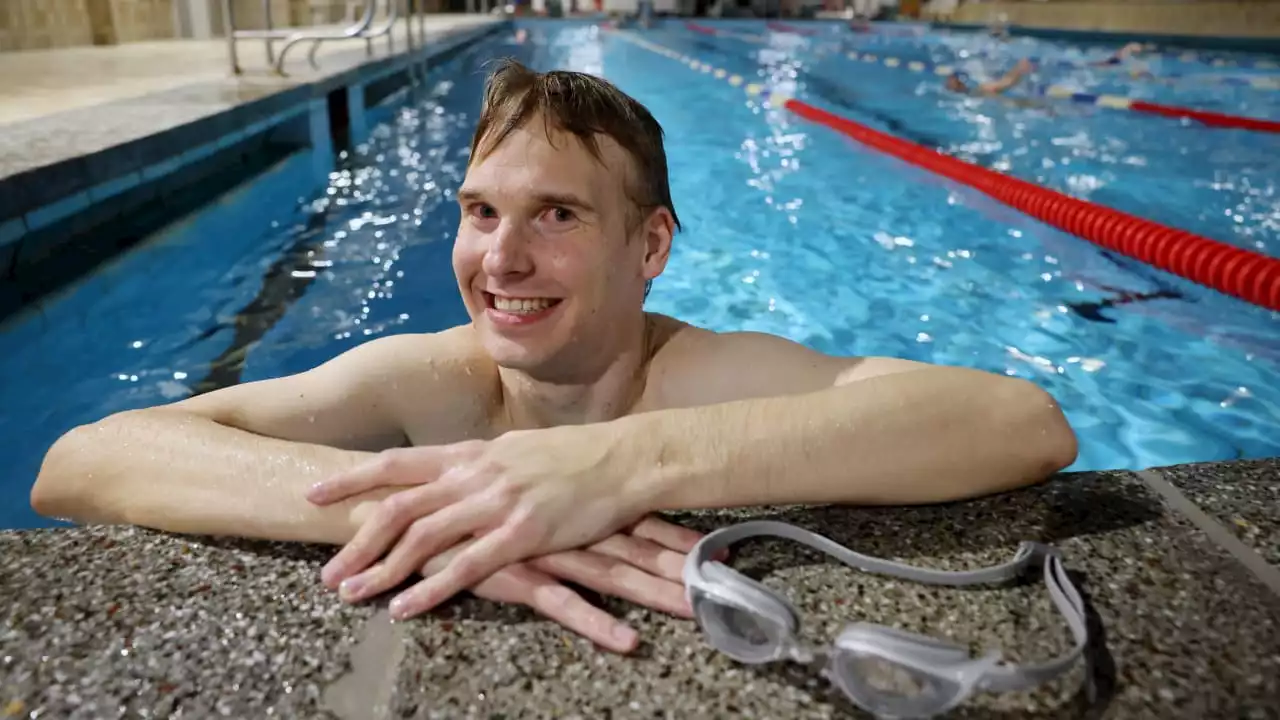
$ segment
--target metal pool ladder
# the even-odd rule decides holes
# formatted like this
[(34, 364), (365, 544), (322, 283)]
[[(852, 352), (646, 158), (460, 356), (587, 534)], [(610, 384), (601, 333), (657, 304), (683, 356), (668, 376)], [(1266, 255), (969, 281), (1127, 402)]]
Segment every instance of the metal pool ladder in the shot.
[[(242, 72), (238, 59), (237, 41), (259, 39), (264, 40), (267, 60), (278, 75), (285, 75), (283, 68), (288, 51), (299, 43), (312, 42), (307, 61), (313, 69), (319, 69), (316, 54), (322, 42), (333, 40), (365, 39), (367, 55), (373, 56), (373, 38), (386, 36), (389, 51), (394, 51), (394, 39), (391, 31), (398, 20), (402, 1), (407, 7), (406, 38), (409, 47), (415, 46), (413, 22), (416, 15), (419, 22), (418, 34), (421, 41), (425, 41), (425, 7), (419, 12), (418, 4), (425, 0), (385, 0), (386, 21), (378, 26), (374, 26), (377, 0), (361, 0), (362, 10), (360, 17), (347, 26), (334, 29), (302, 28), (273, 28), (271, 0), (262, 0), (266, 28), (261, 30), (236, 30), (232, 0), (222, 0), (229, 54), (232, 70), (237, 75)], [(284, 44), (277, 55), (274, 45), (277, 40)], [(348, 11), (353, 7), (348, 3)]]

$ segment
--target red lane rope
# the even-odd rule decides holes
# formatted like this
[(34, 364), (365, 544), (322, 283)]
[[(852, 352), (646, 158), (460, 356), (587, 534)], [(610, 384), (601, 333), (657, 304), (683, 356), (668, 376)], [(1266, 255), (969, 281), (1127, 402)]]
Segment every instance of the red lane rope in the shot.
[(1130, 105), (1130, 109), (1135, 111), (1160, 115), (1175, 118), (1190, 118), (1210, 126), (1218, 127), (1246, 129), (1267, 132), (1280, 133), (1280, 122), (1255, 118), (1225, 114), (1135, 100)]
[(971, 187), (995, 199), (1069, 233), (1223, 293), (1275, 311), (1280, 311), (1280, 260), (1073, 197), (951, 157), (879, 131), (795, 99), (787, 99), (784, 107), (801, 117), (837, 131), (857, 141)]

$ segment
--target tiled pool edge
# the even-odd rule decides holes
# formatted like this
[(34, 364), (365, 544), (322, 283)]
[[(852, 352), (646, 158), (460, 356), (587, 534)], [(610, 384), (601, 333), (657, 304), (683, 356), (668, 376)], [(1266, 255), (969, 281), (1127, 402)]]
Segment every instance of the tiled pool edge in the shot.
[[(574, 711), (588, 717), (611, 711), (614, 717), (753, 715), (777, 717), (828, 717), (840, 708), (814, 684), (788, 671), (737, 667), (707, 649), (691, 623), (607, 602), (640, 628), (647, 648), (635, 658), (612, 657), (519, 608), (466, 599), (413, 622), (390, 624), (381, 601), (352, 609), (318, 587), (318, 571), (332, 548), (180, 537), (129, 528), (75, 528), (0, 532), (0, 625), (0, 707), (45, 708), (46, 716), (109, 707), (263, 716), (265, 710), (316, 717), (452, 717), (500, 713), (545, 716)], [(979, 695), (959, 717), (1083, 717), (1079, 703), (1096, 702), (1111, 717), (1271, 717), (1280, 686), (1274, 647), (1280, 646), (1280, 599), (1133, 472), (1072, 473), (1028, 489), (967, 503), (917, 508), (752, 509), (684, 515), (676, 519), (704, 531), (758, 513), (807, 526), (869, 553), (940, 567), (976, 566), (1005, 560), (1019, 539), (1039, 539), (1059, 546), (1092, 611), (1101, 617), (1090, 671), (1100, 700), (1083, 700), (1079, 671), (1055, 688), (1005, 697)], [(1061, 651), (1060, 624), (1037, 578), (1010, 590), (921, 590), (836, 571), (781, 545), (739, 558), (741, 564), (767, 573), (800, 604), (813, 637), (856, 617), (1011, 650), (1023, 661)], [(1159, 468), (1164, 478), (1180, 475), (1185, 495), (1188, 476), (1225, 487), (1237, 473), (1278, 484), (1279, 459)], [(1259, 505), (1280, 518), (1274, 502)]]
[(362, 140), (368, 128), (365, 118), (385, 96), (367, 99), (365, 89), (374, 84), (410, 84), (416, 69), (450, 58), (473, 43), (509, 25), (509, 20), (449, 31), (419, 47), (367, 61), (316, 80), (287, 87), (144, 137), (0, 178), (0, 321), (33, 300), (18, 281), (30, 255), (46, 256), (73, 236), (107, 220), (114, 204), (124, 199), (140, 204), (160, 199), (176, 185), (185, 189), (184, 178), (196, 184), (207, 167), (228, 165), (226, 158), (242, 146), (276, 146), (281, 154), (304, 149), (312, 152), (318, 184), (335, 163), (331, 109), (335, 101), (342, 103), (348, 139), (354, 144)]

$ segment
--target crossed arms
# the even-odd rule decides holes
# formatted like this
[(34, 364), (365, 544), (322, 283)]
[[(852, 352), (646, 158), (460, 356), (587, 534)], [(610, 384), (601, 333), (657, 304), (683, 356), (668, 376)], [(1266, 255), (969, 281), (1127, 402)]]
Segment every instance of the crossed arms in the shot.
[[(803, 503), (928, 503), (978, 496), (1040, 481), (1073, 462), (1075, 437), (1053, 399), (1030, 382), (971, 370), (882, 359), (832, 358), (769, 335), (688, 332), (661, 382), (664, 409), (593, 424), (511, 432), (491, 438), (491, 377), (473, 366), (478, 356), (461, 328), (434, 335), (392, 337), (370, 342), (304, 374), (239, 386), (158, 408), (128, 412), (73, 430), (50, 449), (31, 496), (40, 513), (90, 523), (128, 523), (182, 533), (217, 534), (344, 545), (323, 575), (349, 601), (365, 599), (417, 573), (427, 578), (395, 600), (405, 617), (425, 611), (465, 588), (500, 601), (524, 602), (613, 649), (627, 650), (635, 641), (624, 633), (610, 645), (616, 623), (596, 609), (575, 605), (555, 579), (600, 581), (602, 564), (640, 572), (601, 590), (682, 615), (678, 563), (697, 536), (651, 517), (656, 510)], [(430, 444), (407, 448), (410, 439), (430, 438)], [(568, 600), (576, 612), (553, 607)]]

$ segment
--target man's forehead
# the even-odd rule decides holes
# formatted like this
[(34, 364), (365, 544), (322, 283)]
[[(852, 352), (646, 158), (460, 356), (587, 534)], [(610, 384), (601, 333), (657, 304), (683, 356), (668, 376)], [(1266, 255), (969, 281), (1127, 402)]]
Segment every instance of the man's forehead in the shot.
[(629, 158), (619, 144), (608, 136), (596, 135), (597, 158), (581, 139), (569, 132), (552, 128), (546, 130), (541, 120), (533, 120), (514, 130), (496, 146), (492, 148), (468, 169), (466, 185), (475, 187), (497, 185), (552, 183), (584, 194), (608, 184), (603, 180), (620, 171), (625, 172)]

